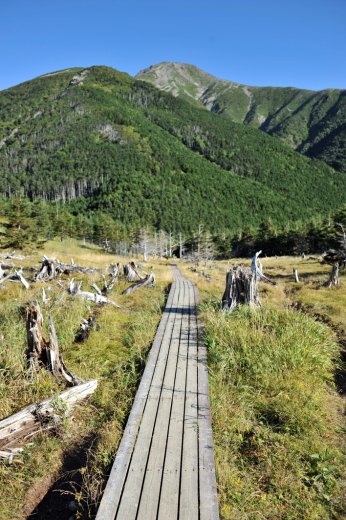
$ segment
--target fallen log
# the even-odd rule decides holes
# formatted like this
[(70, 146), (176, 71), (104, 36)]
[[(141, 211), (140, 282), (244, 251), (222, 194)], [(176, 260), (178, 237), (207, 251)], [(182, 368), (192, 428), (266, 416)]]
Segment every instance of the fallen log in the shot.
[(149, 285), (154, 286), (155, 284), (155, 275), (156, 274), (152, 273), (148, 275), (143, 279), (135, 283), (129, 287), (125, 290), (124, 290), (122, 294), (126, 295), (130, 294), (136, 290), (145, 286)]
[(76, 386), (82, 383), (80, 379), (67, 370), (62, 358), (60, 351), (56, 332), (53, 320), (49, 315), (49, 320), (50, 338), (48, 342), (43, 335), (43, 317), (38, 302), (33, 301), (30, 305), (27, 310), (26, 326), (28, 347), (27, 352), (27, 364), (32, 376), (38, 369), (41, 363), (52, 372), (55, 377), (64, 379), (70, 386)]
[(21, 255), (16, 255), (14, 251), (11, 253), (0, 254), (0, 258), (7, 259), (13, 259), (22, 260), (28, 257)]
[(0, 277), (0, 285), (7, 281), (8, 280), (12, 278), (13, 274), (14, 273), (11, 273), (7, 275), (2, 277), (1, 279)]
[(86, 274), (93, 273), (99, 270), (94, 267), (83, 267), (79, 265), (74, 263), (73, 259), (71, 260), (71, 264), (66, 264), (56, 259), (51, 259), (45, 256), (44, 255), (40, 269), (36, 276), (36, 281), (48, 281), (53, 279), (62, 274), (70, 275), (75, 272)]
[(118, 304), (111, 300), (107, 297), (101, 294), (93, 293), (85, 291), (81, 291), (82, 282), (78, 282), (74, 283), (73, 279), (69, 281), (68, 289), (69, 294), (77, 297), (87, 301), (91, 301), (95, 303), (104, 304), (108, 303), (118, 308), (121, 308)]
[(4, 271), (0, 268), (0, 285), (7, 281), (15, 282), (19, 281), (23, 284), (26, 289), (30, 289), (30, 285), (24, 277), (22, 273), (22, 269), (19, 270), (8, 274), (9, 275), (5, 275)]
[(17, 267), (15, 264), (6, 262), (7, 263), (1, 262), (0, 263), (0, 268), (3, 269), (13, 269)]
[(136, 277), (140, 280), (144, 280), (145, 279), (147, 275), (141, 275), (138, 270), (138, 267), (133, 260), (128, 264), (124, 265), (124, 275), (126, 279), (130, 282), (134, 281)]
[(17, 277), (28, 291), (29, 287), (30, 289), (30, 285), (24, 277), (22, 273), (22, 270), (18, 270), (20, 271), (15, 271), (15, 274)]
[(13, 415), (0, 421), (0, 457), (8, 459), (11, 463), (12, 458), (23, 449), (21, 445), (36, 434), (46, 430), (56, 430), (61, 425), (65, 418), (70, 416), (71, 412), (73, 406), (93, 393), (97, 386), (97, 380), (92, 380), (67, 390), (55, 397), (46, 400), (38, 404), (32, 404)]

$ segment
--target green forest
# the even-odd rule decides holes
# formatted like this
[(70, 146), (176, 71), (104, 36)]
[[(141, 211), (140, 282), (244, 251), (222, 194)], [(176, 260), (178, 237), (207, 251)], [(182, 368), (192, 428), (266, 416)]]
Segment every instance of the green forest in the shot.
[[(322, 222), (340, 210), (346, 201), (345, 176), (321, 161), (305, 157), (289, 148), (286, 144), (257, 130), (223, 118), (108, 67), (92, 67), (88, 69), (70, 69), (45, 75), (0, 93), (0, 161), (3, 226), (1, 232), (3, 244), (16, 247), (14, 228), (24, 237), (25, 221), (36, 230), (31, 233), (44, 239), (54, 236), (75, 236), (100, 241), (130, 241), (143, 228), (183, 234), (190, 241), (200, 225), (211, 235), (220, 252), (234, 250), (233, 241), (252, 243), (254, 238), (266, 228), (271, 230), (268, 237), (291, 233), (312, 234), (309, 230), (323, 227)], [(317, 249), (322, 243), (311, 240), (303, 249)], [(11, 228), (12, 241), (5, 238)]]

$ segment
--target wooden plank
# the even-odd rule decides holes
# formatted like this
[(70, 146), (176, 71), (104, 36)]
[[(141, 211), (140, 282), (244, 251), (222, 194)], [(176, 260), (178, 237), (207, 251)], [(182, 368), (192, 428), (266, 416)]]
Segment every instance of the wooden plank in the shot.
[[(199, 514), (198, 464), (198, 439), (197, 416), (197, 392), (198, 388), (197, 383), (197, 333), (196, 320), (192, 312), (190, 313), (188, 350), (186, 391), (184, 421), (183, 447), (180, 492), (180, 505), (179, 520), (198, 520)], [(189, 281), (189, 289), (191, 293), (191, 301), (194, 307), (194, 293), (192, 284)]]
[[(187, 368), (188, 332), (189, 316), (189, 312), (185, 312), (182, 318), (182, 322), (179, 352), (176, 377), (169, 428), (162, 479), (162, 483), (158, 515), (158, 520), (167, 520), (167, 518), (178, 519), (180, 480), (182, 449), (185, 395)], [(190, 306), (190, 292), (188, 292), (188, 305), (187, 310)]]
[(139, 431), (127, 477), (124, 487), (116, 518), (119, 520), (128, 520), (136, 517), (138, 507), (141, 493), (144, 476), (158, 409), (159, 401), (161, 395), (164, 377), (166, 372), (170, 344), (175, 321), (179, 315), (179, 307), (182, 303), (182, 299), (183, 295), (180, 289), (180, 282), (176, 282), (177, 292), (178, 294), (176, 308), (173, 307), (172, 314), (167, 324), (167, 332), (164, 336), (162, 342), (153, 379), (151, 385), (148, 398)]
[(178, 295), (175, 282), (173, 282), (167, 301), (164, 313), (156, 333), (148, 359), (133, 405), (112, 469), (97, 513), (96, 520), (113, 520), (116, 513), (130, 462), (133, 449), (146, 403), (162, 341), (164, 336), (167, 331), (167, 325), (171, 316), (172, 309), (176, 304), (176, 299)]
[(210, 520), (219, 520), (211, 426), (206, 349), (201, 340), (201, 325), (196, 315), (196, 303), (198, 299), (198, 291), (195, 285), (188, 281), (174, 267), (174, 280), (167, 304), (165, 314), (161, 321), (122, 441), (97, 516), (97, 520)]
[[(201, 322), (197, 318), (198, 350), (198, 419), (199, 441), (199, 482), (200, 504), (200, 520), (219, 520), (219, 513), (217, 495), (217, 488), (214, 457), (211, 420), (207, 360), (207, 350), (203, 343), (202, 338), (203, 331)], [(196, 305), (199, 301), (198, 287), (194, 286)]]
[[(155, 425), (149, 457), (147, 465), (137, 517), (138, 520), (156, 520), (159, 502), (162, 477), (167, 441), (168, 431), (170, 422), (173, 399), (173, 392), (175, 385), (182, 325), (184, 313), (188, 312), (189, 302), (185, 283), (178, 281), (182, 295), (182, 305), (179, 306), (177, 317), (175, 321), (171, 342), (169, 356)], [(167, 514), (166, 518), (171, 517)]]

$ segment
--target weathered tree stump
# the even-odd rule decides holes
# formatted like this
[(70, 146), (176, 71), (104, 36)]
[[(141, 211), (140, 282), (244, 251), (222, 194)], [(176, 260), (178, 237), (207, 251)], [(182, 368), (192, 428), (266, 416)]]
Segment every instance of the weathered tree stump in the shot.
[(124, 265), (124, 275), (127, 280), (127, 281), (131, 282), (135, 280), (137, 276), (138, 280), (144, 280), (146, 276), (141, 275), (138, 271), (138, 269), (135, 263), (133, 261), (128, 264)]
[(298, 270), (295, 268), (293, 268), (293, 273), (294, 279), (296, 283), (299, 283), (299, 279)]
[(340, 284), (339, 275), (339, 263), (337, 262), (335, 262), (332, 268), (332, 272), (331, 270), (329, 281), (328, 279), (327, 284), (328, 288), (332, 287), (333, 286), (337, 286)]
[(222, 309), (232, 312), (238, 304), (245, 304), (257, 307), (261, 306), (258, 294), (258, 286), (259, 278), (255, 275), (257, 274), (249, 269), (244, 268), (240, 266), (238, 266), (232, 270), (227, 272), (226, 277), (226, 287), (222, 299)]
[(109, 269), (110, 267), (110, 272), (108, 275), (108, 282), (105, 275), (104, 277), (103, 275), (103, 283), (104, 283), (102, 291), (103, 294), (106, 294), (111, 291), (115, 284), (118, 278), (120, 270), (120, 264), (118, 263), (116, 264), (110, 264)]
[(41, 364), (51, 371), (55, 377), (64, 379), (70, 386), (77, 386), (82, 381), (67, 370), (62, 358), (59, 347), (53, 319), (49, 317), (50, 338), (48, 342), (43, 335), (43, 319), (39, 304), (35, 301), (30, 304), (27, 310), (26, 317), (27, 343), (28, 343), (27, 356), (27, 363), (31, 374), (38, 370)]
[(259, 281), (262, 280), (273, 285), (277, 284), (263, 274), (262, 264), (259, 259), (260, 251), (254, 255), (252, 259), (251, 268), (244, 268), (243, 265), (237, 266), (226, 273), (226, 287), (222, 299), (222, 309), (232, 312), (238, 304), (246, 304), (255, 307), (260, 307), (261, 305), (259, 298)]
[(74, 263), (73, 259), (71, 259), (71, 264), (67, 264), (60, 262), (56, 259), (51, 259), (45, 256), (44, 255), (42, 262), (41, 267), (39, 271), (36, 276), (36, 281), (49, 281), (53, 279), (62, 274), (70, 275), (75, 272), (86, 274), (91, 273), (98, 271), (98, 269), (94, 267), (83, 267), (78, 265)]
[(82, 320), (77, 333), (75, 337), (75, 342), (77, 343), (81, 343), (85, 341), (89, 337), (90, 333), (93, 328), (95, 323), (95, 319), (94, 316), (90, 316), (86, 319), (82, 318)]

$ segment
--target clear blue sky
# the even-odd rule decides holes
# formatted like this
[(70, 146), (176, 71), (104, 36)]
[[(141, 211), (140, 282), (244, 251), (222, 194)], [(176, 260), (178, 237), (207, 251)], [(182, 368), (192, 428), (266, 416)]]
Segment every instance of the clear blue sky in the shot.
[(176, 61), (192, 63), (219, 77), (251, 85), (295, 86), (304, 88), (319, 89), (330, 87), (346, 89), (346, 0), (113, 0), (2, 0), (0, 14), (0, 90), (47, 72), (74, 66), (107, 65), (134, 75), (138, 70), (162, 61)]

